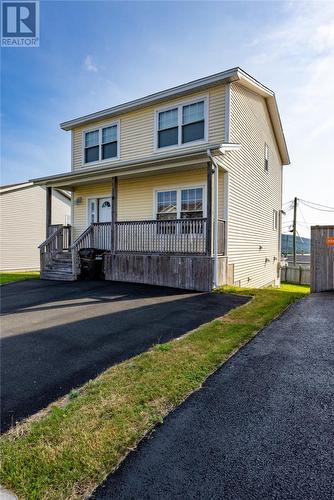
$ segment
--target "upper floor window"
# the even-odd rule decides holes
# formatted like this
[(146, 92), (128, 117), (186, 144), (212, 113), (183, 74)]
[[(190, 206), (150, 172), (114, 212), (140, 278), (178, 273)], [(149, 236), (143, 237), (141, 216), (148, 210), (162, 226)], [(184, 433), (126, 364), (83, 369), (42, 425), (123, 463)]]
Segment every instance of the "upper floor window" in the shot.
[(207, 118), (206, 103), (206, 98), (201, 100), (187, 104), (181, 104), (166, 110), (157, 111), (157, 149), (168, 147), (179, 146), (192, 142), (202, 141), (206, 139)]
[(84, 164), (101, 161), (109, 159), (114, 159), (118, 158), (118, 124), (111, 124), (113, 125), (99, 128), (95, 130), (84, 132)]
[(158, 117), (158, 147), (160, 148), (173, 145), (178, 145), (178, 107), (170, 110), (159, 112)]
[(264, 167), (265, 171), (268, 171), (269, 169), (269, 147), (267, 143), (265, 143), (264, 156)]
[(182, 143), (185, 143), (204, 139), (205, 130), (204, 107), (204, 101), (199, 102), (183, 106), (182, 111)]

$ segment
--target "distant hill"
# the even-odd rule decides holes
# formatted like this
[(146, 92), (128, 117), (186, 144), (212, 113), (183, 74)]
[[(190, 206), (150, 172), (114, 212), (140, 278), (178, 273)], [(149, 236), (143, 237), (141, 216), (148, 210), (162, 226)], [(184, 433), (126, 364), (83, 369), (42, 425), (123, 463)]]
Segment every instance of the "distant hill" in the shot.
[[(282, 254), (292, 254), (293, 250), (293, 235), (291, 234), (282, 234), (281, 243), (281, 250)], [(308, 238), (302, 238), (298, 236), (296, 238), (296, 253), (299, 254), (309, 254), (310, 252), (310, 239)]]

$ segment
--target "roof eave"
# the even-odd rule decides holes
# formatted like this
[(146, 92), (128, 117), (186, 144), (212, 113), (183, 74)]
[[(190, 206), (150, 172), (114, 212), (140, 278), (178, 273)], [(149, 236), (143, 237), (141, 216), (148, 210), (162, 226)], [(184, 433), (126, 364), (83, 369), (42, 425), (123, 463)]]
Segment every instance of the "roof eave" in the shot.
[(103, 177), (103, 175), (116, 176), (128, 169), (134, 169), (145, 166), (154, 166), (174, 160), (176, 161), (195, 157), (199, 156), (203, 156), (203, 160), (207, 155), (207, 150), (219, 151), (222, 146), (228, 146), (217, 143), (210, 143), (208, 144), (203, 144), (202, 146), (176, 152), (151, 156), (143, 158), (139, 160), (131, 160), (118, 162), (113, 166), (94, 167), (81, 169), (67, 173), (58, 174), (50, 176), (32, 179), (30, 182), (39, 185), (44, 185), (51, 186), (63, 181), (70, 182), (71, 179), (75, 180), (81, 177), (86, 178), (90, 176), (99, 176)]
[(219, 83), (235, 81), (239, 79), (238, 72), (240, 68), (236, 67), (223, 72), (206, 77), (162, 91), (106, 109), (67, 121), (61, 123), (60, 126), (63, 130), (70, 130), (78, 126), (100, 120), (105, 118), (109, 118), (142, 108), (148, 105), (160, 103), (173, 97), (178, 97), (193, 91), (199, 91)]
[(275, 93), (270, 89), (254, 78), (239, 67), (236, 67), (231, 69), (181, 85), (156, 93), (116, 106), (71, 120), (61, 123), (60, 126), (63, 130), (70, 130), (76, 127), (104, 119), (110, 118), (154, 104), (158, 104), (171, 98), (179, 97), (193, 91), (199, 91), (221, 83), (230, 83), (234, 81), (239, 81), (244, 86), (264, 97), (267, 101), (268, 107), (280, 153), (283, 165), (290, 165), (290, 160), (286, 142), (276, 100)]

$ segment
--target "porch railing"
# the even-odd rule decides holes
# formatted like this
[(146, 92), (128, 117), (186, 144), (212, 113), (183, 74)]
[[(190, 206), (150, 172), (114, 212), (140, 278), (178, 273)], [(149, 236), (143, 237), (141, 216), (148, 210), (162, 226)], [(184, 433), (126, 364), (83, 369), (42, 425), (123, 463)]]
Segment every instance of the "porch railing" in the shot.
[[(114, 223), (107, 222), (103, 223), (93, 223), (77, 238), (71, 246), (71, 250), (77, 252), (82, 248), (94, 248), (121, 253), (151, 253), (184, 254), (202, 255), (207, 254), (207, 219), (202, 217), (197, 219), (156, 220), (138, 221), (118, 221)], [(218, 219), (218, 255), (224, 255), (226, 251), (226, 224), (224, 220)]]
[(206, 240), (206, 227), (207, 221), (204, 217), (199, 219), (154, 220), (146, 221), (123, 221), (114, 223), (115, 232), (114, 236), (115, 240), (115, 252), (142, 253), (188, 254), (195, 254), (202, 255), (207, 253)]
[(68, 226), (58, 225), (52, 225), (54, 226), (49, 226), (48, 231), (49, 236), (47, 238), (39, 247), (41, 253), (48, 253), (53, 254), (59, 252), (65, 251), (70, 249), (71, 243), (71, 226), (67, 225)]
[(93, 223), (72, 243), (71, 250), (78, 251), (83, 248), (94, 248), (104, 250), (111, 250), (111, 245), (112, 225), (109, 221), (104, 223)]

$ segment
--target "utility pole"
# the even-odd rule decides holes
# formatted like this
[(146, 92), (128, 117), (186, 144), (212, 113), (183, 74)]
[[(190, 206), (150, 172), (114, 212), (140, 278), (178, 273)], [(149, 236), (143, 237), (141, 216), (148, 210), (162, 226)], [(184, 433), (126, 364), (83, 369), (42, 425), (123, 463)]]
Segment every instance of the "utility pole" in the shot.
[(296, 196), (294, 199), (293, 224), (293, 264), (295, 267), (296, 263), (296, 242), (297, 222), (297, 206), (298, 200)]

